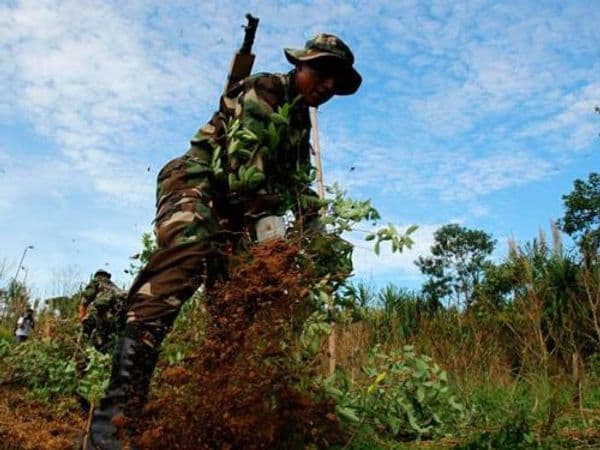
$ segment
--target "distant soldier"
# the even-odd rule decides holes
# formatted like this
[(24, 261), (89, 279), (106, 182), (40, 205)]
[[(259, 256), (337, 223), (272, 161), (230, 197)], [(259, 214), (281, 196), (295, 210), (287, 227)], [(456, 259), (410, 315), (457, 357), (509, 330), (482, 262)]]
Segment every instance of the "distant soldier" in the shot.
[(27, 308), (26, 313), (18, 318), (17, 325), (15, 332), (16, 342), (19, 343), (26, 341), (29, 337), (35, 327), (35, 323), (33, 315), (34, 312), (32, 308)]
[(89, 342), (99, 351), (105, 353), (110, 350), (111, 344), (115, 339), (121, 328), (123, 303), (126, 295), (125, 291), (118, 288), (111, 280), (111, 273), (101, 269), (94, 274), (93, 278), (83, 291), (81, 303), (79, 309), (79, 316), (82, 326), (82, 337)]

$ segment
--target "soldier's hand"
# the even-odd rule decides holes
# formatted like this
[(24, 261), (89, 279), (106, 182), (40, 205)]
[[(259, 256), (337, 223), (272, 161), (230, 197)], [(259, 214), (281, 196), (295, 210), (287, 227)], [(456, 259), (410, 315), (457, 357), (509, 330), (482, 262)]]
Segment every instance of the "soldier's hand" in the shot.
[(79, 321), (83, 321), (87, 314), (87, 306), (83, 305), (80, 305), (79, 310)]

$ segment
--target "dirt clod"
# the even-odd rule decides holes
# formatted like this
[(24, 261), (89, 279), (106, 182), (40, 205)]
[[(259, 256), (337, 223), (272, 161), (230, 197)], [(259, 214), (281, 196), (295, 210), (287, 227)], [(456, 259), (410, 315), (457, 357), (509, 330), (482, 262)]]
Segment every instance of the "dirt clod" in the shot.
[[(252, 248), (250, 255), (233, 261), (228, 281), (215, 287), (206, 306), (208, 315), (206, 337), (198, 351), (180, 367), (164, 370), (158, 382), (158, 396), (152, 400), (161, 404), (161, 408), (151, 407), (145, 409), (144, 423), (139, 445), (143, 449), (173, 448), (184, 449), (253, 449), (276, 448), (286, 440), (313, 442), (332, 439), (325, 432), (336, 427), (331, 405), (320, 404), (307, 393), (298, 392), (294, 387), (300, 375), (291, 356), (302, 324), (311, 310), (306, 298), (307, 288), (313, 281), (310, 267), (299, 264), (299, 248), (288, 242), (274, 242)], [(317, 423), (326, 423), (325, 427), (316, 427)]]

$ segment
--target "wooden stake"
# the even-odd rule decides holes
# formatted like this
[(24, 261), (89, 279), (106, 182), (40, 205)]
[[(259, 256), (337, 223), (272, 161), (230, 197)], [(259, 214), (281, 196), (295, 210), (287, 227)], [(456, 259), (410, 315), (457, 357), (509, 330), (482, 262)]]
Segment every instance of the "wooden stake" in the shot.
[[(324, 199), (324, 194), (323, 173), (321, 156), (320, 151), (317, 114), (317, 109), (313, 107), (309, 107), (312, 130), (313, 144), (313, 149), (315, 160), (316, 172), (317, 192), (320, 199)], [(328, 353), (327, 351), (329, 373), (331, 376), (334, 372), (336, 367), (336, 351), (335, 328), (335, 322), (332, 325), (332, 331), (328, 338)], [(325, 208), (321, 208), (321, 214), (324, 218), (326, 212)]]

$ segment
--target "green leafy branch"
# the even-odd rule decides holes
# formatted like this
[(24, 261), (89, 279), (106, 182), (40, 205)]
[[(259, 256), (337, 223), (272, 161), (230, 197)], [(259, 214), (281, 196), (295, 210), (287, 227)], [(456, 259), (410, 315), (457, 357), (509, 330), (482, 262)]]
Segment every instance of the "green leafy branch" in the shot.
[[(327, 193), (331, 195), (331, 198), (326, 200), (324, 205), (327, 209), (327, 215), (323, 221), (330, 229), (333, 234), (340, 235), (345, 232), (355, 231), (358, 223), (365, 221), (370, 221), (374, 226), (381, 217), (379, 213), (372, 205), (370, 200), (357, 200), (346, 197), (347, 192), (340, 187), (336, 182), (335, 184), (326, 188)], [(370, 241), (374, 241), (374, 250), (377, 255), (380, 255), (381, 243), (390, 241), (392, 253), (401, 252), (406, 248), (411, 248), (414, 243), (410, 235), (416, 231), (418, 227), (417, 225), (410, 226), (404, 233), (400, 233), (391, 222), (388, 226), (379, 228), (376, 232), (370, 232), (365, 236), (365, 240)]]

